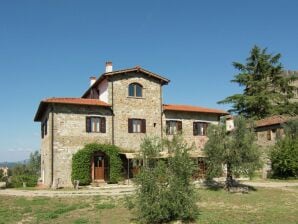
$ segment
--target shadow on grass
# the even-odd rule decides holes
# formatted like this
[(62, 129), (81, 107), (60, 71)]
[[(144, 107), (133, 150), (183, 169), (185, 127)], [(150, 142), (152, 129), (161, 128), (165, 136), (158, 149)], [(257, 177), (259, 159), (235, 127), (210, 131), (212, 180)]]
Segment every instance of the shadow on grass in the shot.
[(206, 189), (213, 191), (225, 190), (228, 191), (232, 193), (247, 193), (250, 191), (256, 191), (258, 190), (254, 187), (249, 185), (242, 184), (239, 182), (235, 180), (234, 180), (231, 188), (229, 189), (226, 188), (225, 182), (221, 182), (212, 180), (205, 180), (203, 184)]

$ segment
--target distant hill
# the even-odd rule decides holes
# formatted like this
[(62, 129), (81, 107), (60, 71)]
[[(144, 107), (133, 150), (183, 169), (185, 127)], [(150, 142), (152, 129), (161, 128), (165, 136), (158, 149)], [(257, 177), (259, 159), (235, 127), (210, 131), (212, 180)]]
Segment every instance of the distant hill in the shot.
[(25, 160), (24, 161), (14, 162), (0, 162), (0, 167), (6, 167), (6, 166), (11, 169), (12, 168), (16, 165), (20, 163), (24, 164), (24, 163), (28, 162)]

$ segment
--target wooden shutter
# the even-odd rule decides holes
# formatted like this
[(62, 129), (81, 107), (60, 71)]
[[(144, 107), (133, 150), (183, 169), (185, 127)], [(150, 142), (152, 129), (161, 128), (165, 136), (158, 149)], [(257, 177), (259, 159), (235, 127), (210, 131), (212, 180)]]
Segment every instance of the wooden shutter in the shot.
[(146, 133), (146, 119), (142, 119), (141, 122), (141, 131), (142, 133)]
[(42, 123), (41, 126), (41, 137), (44, 138), (44, 123)]
[(86, 132), (91, 132), (91, 117), (86, 117)]
[(128, 119), (128, 133), (133, 133), (133, 119)]
[(198, 125), (197, 122), (193, 122), (193, 135), (195, 136), (199, 135)]
[(166, 134), (169, 135), (170, 133), (170, 121), (166, 121)]
[(208, 123), (204, 123), (203, 126), (204, 127), (203, 130), (203, 135), (206, 136), (207, 134)]
[(44, 135), (47, 135), (47, 129), (48, 123), (48, 119), (46, 119), (44, 125)]
[(178, 132), (182, 132), (182, 121), (177, 121), (177, 128)]
[(102, 133), (106, 133), (106, 118), (105, 117), (101, 117), (100, 120), (100, 132)]

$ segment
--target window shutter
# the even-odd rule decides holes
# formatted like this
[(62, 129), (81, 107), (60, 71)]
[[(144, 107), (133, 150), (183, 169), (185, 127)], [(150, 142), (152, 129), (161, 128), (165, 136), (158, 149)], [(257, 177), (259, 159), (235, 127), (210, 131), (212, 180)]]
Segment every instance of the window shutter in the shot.
[(44, 124), (42, 122), (41, 127), (41, 137), (44, 138)]
[(128, 133), (132, 133), (133, 132), (133, 128), (132, 119), (128, 119)]
[(146, 133), (146, 119), (142, 119), (141, 122), (141, 131), (142, 133)]
[(193, 135), (196, 136), (199, 134), (198, 129), (198, 127), (197, 122), (193, 122)]
[(86, 132), (91, 132), (91, 118), (90, 117), (86, 117)]
[(166, 121), (166, 134), (169, 135), (170, 129), (170, 121)]
[(177, 129), (180, 133), (182, 130), (182, 121), (177, 121)]
[(207, 134), (208, 123), (204, 123), (204, 128), (203, 135), (206, 136)]
[(100, 132), (102, 133), (106, 133), (106, 118), (105, 117), (101, 117), (100, 120)]

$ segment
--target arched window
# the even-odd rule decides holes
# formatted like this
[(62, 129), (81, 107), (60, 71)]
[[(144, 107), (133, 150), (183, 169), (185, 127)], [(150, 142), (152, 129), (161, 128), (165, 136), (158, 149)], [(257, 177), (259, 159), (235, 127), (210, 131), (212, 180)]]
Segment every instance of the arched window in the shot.
[(128, 91), (128, 95), (132, 97), (142, 97), (142, 91), (143, 87), (140, 84), (136, 83), (131, 83), (129, 86)]

